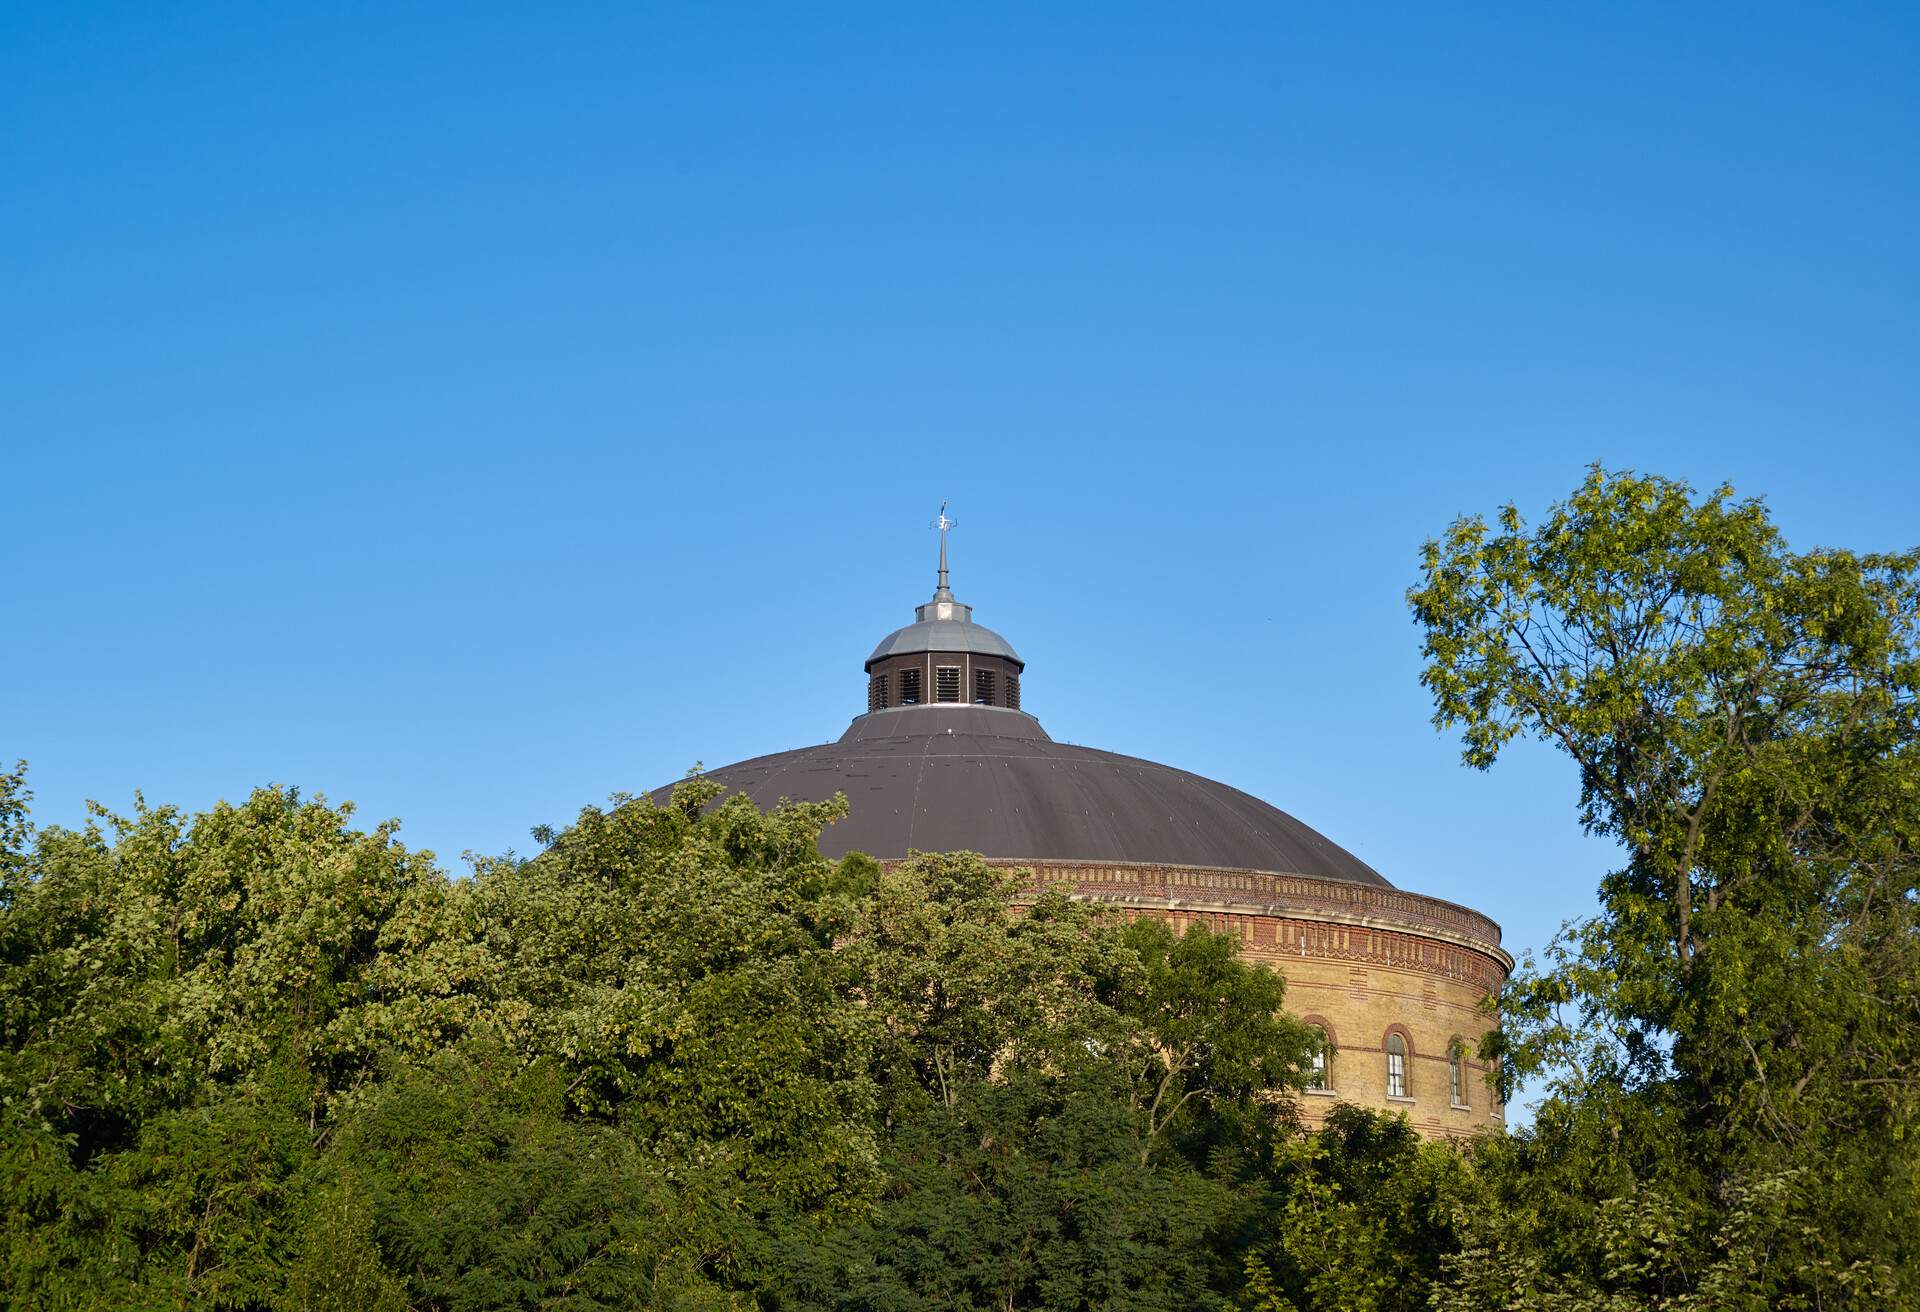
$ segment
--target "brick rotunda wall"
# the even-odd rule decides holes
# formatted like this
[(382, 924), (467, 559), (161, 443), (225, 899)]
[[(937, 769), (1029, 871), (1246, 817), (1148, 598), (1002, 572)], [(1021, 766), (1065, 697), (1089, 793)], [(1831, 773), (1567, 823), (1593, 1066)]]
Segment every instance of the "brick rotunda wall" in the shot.
[[(1480, 1038), (1494, 1023), (1482, 1004), (1504, 980), (1513, 962), (1499, 947), (1499, 928), (1488, 918), (1455, 904), (1397, 890), (1260, 872), (1135, 864), (997, 860), (993, 864), (1034, 870), (1037, 888), (1066, 885), (1073, 896), (1116, 904), (1132, 915), (1154, 915), (1181, 926), (1197, 921), (1240, 938), (1244, 955), (1284, 974), (1289, 1011), (1322, 1027), (1333, 1041), (1327, 1090), (1302, 1096), (1309, 1123), (1317, 1123), (1336, 1099), (1406, 1116), (1425, 1135), (1461, 1136), (1504, 1125), (1504, 1109), (1486, 1083), (1487, 1067), (1474, 1053)], [(1407, 1046), (1405, 1097), (1390, 1097), (1387, 1088), (1387, 1035), (1398, 1032)], [(1452, 1099), (1448, 1049), (1458, 1040), (1465, 1047), (1462, 1103)]]

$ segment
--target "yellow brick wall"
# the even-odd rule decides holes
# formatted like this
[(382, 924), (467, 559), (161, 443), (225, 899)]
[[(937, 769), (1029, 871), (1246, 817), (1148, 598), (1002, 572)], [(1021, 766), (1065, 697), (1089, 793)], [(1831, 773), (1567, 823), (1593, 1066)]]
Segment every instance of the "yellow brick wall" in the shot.
[[(1330, 1094), (1304, 1094), (1303, 1109), (1310, 1123), (1317, 1123), (1336, 1099), (1381, 1111), (1405, 1113), (1414, 1127), (1427, 1135), (1468, 1135), (1504, 1126), (1504, 1109), (1486, 1083), (1487, 1067), (1475, 1054), (1479, 1039), (1493, 1024), (1480, 1005), (1484, 992), (1474, 984), (1417, 970), (1248, 948), (1245, 955), (1280, 972), (1287, 980), (1287, 1008), (1296, 1016), (1324, 1019), (1337, 1047), (1330, 1063)], [(1388, 1100), (1384, 1038), (1392, 1025), (1403, 1026), (1409, 1039), (1408, 1100)], [(1450, 1041), (1457, 1037), (1466, 1042), (1464, 1108), (1452, 1105), (1447, 1054)]]

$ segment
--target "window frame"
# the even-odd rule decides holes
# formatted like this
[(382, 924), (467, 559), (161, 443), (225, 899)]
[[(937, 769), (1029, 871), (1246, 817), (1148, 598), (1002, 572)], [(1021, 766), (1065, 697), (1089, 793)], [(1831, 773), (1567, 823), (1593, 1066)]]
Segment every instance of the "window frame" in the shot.
[(1403, 1033), (1398, 1028), (1387, 1031), (1382, 1046), (1385, 1057), (1385, 1077), (1386, 1097), (1390, 1100), (1413, 1101), (1412, 1096), (1409, 1092), (1412, 1046)]
[[(1308, 1081), (1301, 1088), (1307, 1095), (1328, 1097), (1337, 1096), (1334, 1081), (1334, 1066), (1338, 1048), (1331, 1023), (1325, 1017), (1315, 1014), (1307, 1014), (1300, 1019), (1319, 1036), (1319, 1044), (1308, 1070)], [(1318, 1083), (1313, 1082), (1317, 1075)]]

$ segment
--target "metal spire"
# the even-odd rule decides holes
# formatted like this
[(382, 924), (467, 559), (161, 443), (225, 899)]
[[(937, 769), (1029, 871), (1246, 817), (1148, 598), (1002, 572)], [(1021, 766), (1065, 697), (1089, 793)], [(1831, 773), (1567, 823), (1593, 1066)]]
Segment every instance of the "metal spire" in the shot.
[(951, 596), (949, 581), (947, 546), (948, 531), (957, 526), (957, 521), (949, 518), (946, 512), (949, 503), (943, 500), (939, 513), (933, 525), (939, 529), (940, 537), (938, 576), (936, 598), (950, 600)]
[(938, 584), (932, 600), (916, 608), (915, 613), (917, 621), (949, 621), (970, 622), (972, 608), (956, 601), (949, 585), (947, 534), (958, 523), (947, 514), (948, 503), (943, 500), (939, 513), (929, 526), (939, 529), (940, 535)]

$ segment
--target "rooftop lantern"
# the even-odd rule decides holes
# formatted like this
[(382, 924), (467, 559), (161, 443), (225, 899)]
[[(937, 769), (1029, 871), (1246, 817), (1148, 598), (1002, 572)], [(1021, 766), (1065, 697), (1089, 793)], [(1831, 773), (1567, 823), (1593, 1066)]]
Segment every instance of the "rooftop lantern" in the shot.
[(915, 622), (886, 636), (866, 660), (869, 713), (919, 706), (976, 706), (1019, 710), (1023, 662), (1003, 636), (972, 622), (972, 608), (956, 600), (949, 584), (948, 535), (957, 524), (944, 503), (933, 525), (940, 532), (937, 583), (932, 600), (915, 608)]

